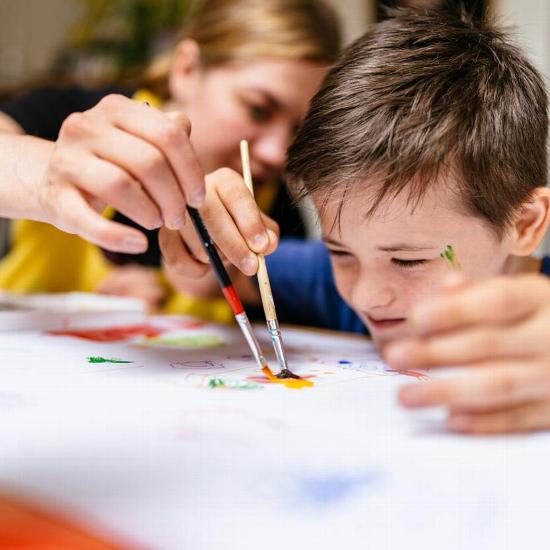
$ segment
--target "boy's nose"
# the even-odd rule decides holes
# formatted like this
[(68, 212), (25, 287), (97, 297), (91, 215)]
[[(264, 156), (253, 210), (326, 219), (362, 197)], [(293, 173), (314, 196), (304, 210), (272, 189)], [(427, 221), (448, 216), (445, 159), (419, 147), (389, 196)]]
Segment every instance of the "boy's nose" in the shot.
[(370, 277), (368, 278), (364, 277), (362, 281), (354, 286), (352, 297), (353, 307), (358, 311), (365, 312), (369, 312), (379, 308), (389, 307), (394, 300), (394, 293), (385, 280), (377, 281)]

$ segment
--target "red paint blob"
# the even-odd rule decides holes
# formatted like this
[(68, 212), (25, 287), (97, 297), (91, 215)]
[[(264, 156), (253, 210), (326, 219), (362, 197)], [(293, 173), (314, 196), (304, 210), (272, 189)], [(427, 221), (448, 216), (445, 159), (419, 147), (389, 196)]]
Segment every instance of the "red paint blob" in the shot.
[(176, 320), (170, 325), (176, 328), (187, 329), (196, 329), (204, 327), (207, 323), (200, 320), (182, 319), (180, 320)]
[(100, 329), (69, 330), (49, 331), (48, 334), (59, 336), (69, 336), (97, 342), (114, 342), (123, 341), (137, 336), (154, 337), (161, 335), (165, 330), (151, 325), (142, 325), (134, 325), (115, 327), (111, 327)]
[(406, 376), (412, 377), (421, 380), (425, 380), (429, 379), (429, 376), (423, 373), (418, 372), (413, 370), (388, 370), (388, 372), (395, 372), (401, 375)]

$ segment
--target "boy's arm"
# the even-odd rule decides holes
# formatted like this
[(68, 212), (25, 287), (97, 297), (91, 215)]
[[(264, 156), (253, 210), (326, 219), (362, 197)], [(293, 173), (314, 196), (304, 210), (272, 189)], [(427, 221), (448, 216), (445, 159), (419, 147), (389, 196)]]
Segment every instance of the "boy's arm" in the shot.
[(415, 336), (405, 341), (393, 343), (386, 348), (384, 357), (394, 369), (451, 366), (463, 366), (468, 369), (463, 375), (417, 384), (403, 388), (399, 396), (401, 403), (407, 407), (446, 406), (449, 410), (449, 426), (457, 431), (472, 433), (498, 433), (550, 428), (550, 280), (541, 274), (491, 278), (479, 283), (469, 283), (455, 273), (451, 275), (444, 294), (428, 303), (420, 305), (413, 313)]

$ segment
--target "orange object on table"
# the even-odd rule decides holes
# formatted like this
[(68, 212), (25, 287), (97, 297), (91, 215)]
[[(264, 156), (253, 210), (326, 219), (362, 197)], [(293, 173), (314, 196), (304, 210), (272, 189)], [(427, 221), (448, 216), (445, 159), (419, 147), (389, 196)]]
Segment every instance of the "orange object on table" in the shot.
[(123, 545), (107, 540), (101, 536), (88, 531), (83, 527), (63, 518), (58, 514), (24, 502), (16, 498), (0, 494), (0, 550), (129, 550), (130, 546)]

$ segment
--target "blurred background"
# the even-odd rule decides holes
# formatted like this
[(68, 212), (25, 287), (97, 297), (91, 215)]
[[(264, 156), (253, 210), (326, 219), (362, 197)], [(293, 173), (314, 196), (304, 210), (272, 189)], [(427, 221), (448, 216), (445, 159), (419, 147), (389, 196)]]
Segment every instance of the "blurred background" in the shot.
[[(114, 79), (130, 79), (151, 57), (171, 44), (189, 11), (192, 0), (0, 0), (0, 93), (4, 96), (23, 85), (52, 80), (67, 80), (93, 85), (110, 82)], [(507, 25), (515, 27), (518, 40), (546, 76), (550, 76), (550, 2), (543, 0), (469, 0), (474, 5), (488, 4), (493, 13)], [(382, 5), (430, 5), (438, 1), (432, 0), (329, 0), (341, 14), (346, 40), (349, 41), (361, 34), (369, 24), (383, 16)]]
[[(93, 86), (107, 82), (130, 79), (156, 54), (167, 48), (173, 43), (189, 12), (193, 0), (0, 0), (0, 94), (5, 95), (22, 86), (37, 82), (67, 80)], [(345, 36), (348, 41), (361, 34), (369, 22), (376, 19), (376, 4), (363, 0), (331, 0), (344, 19)]]
[[(0, 0), (0, 102), (23, 88), (50, 83), (72, 82), (94, 87), (111, 82), (130, 83), (151, 58), (174, 43), (191, 6), (192, 0)], [(544, 0), (463, 0), (470, 3), (472, 11), (487, 6), (502, 23), (513, 28), (518, 41), (547, 79), (550, 75), (550, 1)], [(384, 17), (383, 5), (437, 5), (437, 0), (328, 0), (334, 6), (342, 17), (345, 40), (349, 42), (361, 34), (371, 23)], [(0, 243), (4, 242), (2, 228), (0, 223)], [(439, 2), (452, 2), (455, 0), (439, 0)]]

